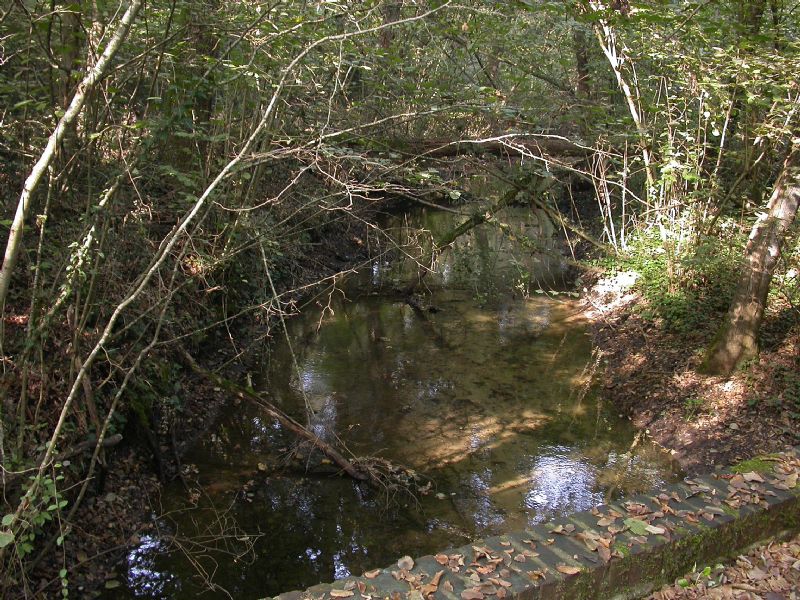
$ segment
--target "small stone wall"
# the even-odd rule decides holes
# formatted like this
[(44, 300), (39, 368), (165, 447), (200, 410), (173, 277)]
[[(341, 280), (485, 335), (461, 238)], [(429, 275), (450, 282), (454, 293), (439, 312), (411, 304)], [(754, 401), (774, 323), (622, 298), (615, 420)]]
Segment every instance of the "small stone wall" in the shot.
[(795, 451), (776, 456), (763, 464), (772, 465), (772, 472), (714, 474), (684, 481), (655, 496), (642, 495), (575, 514), (567, 518), (506, 535), (496, 536), (438, 554), (414, 559), (405, 556), (393, 566), (300, 591), (281, 594), (276, 600), (380, 599), (401, 600), (469, 600), (637, 598), (697, 567), (702, 568), (768, 537), (800, 529), (799, 454)]

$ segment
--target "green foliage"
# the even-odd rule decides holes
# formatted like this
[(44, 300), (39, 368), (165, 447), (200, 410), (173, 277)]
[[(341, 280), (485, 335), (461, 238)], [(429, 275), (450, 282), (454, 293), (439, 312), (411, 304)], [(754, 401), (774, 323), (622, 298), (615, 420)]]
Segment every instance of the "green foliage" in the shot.
[(698, 413), (702, 408), (704, 403), (704, 399), (700, 397), (690, 397), (685, 399), (683, 403), (686, 421), (691, 421)]
[[(71, 386), (76, 357), (85, 357), (118, 305), (141, 281), (170, 234), (226, 163), (243, 148), (277, 89), (276, 110), (240, 165), (226, 177), (136, 302), (127, 305), (89, 373), (100, 411), (158, 326), (162, 339), (208, 342), (214, 331), (274, 310), (264, 263), (278, 284), (300, 282), (299, 261), (326, 263), (321, 251), (327, 237), (341, 234), (355, 212), (393, 189), (448, 198), (468, 210), (469, 199), (454, 182), (455, 161), (430, 162), (415, 156), (416, 144), (521, 133), (552, 134), (610, 150), (593, 160), (569, 163), (592, 182), (609, 183), (606, 223), (633, 235), (629, 253), (611, 266), (639, 272), (644, 315), (679, 333), (708, 331), (728, 304), (743, 240), (724, 221), (734, 213), (744, 223), (769, 186), (795, 118), (798, 66), (798, 16), (780, 3), (755, 26), (747, 1), (636, 2), (629, 16), (604, 3), (599, 11), (559, 0), (455, 3), (421, 21), (411, 20), (441, 3), (325, 2), (281, 3), (153, 0), (134, 25), (108, 76), (88, 99), (77, 126), (66, 136), (53, 167), (53, 188), (34, 197), (34, 214), (43, 214), (46, 196), (52, 201), (48, 216), (26, 226), (24, 268), (17, 269), (7, 316), (21, 319), (2, 334), (5, 357), (31, 356), (7, 367), (2, 385), (12, 405), (22, 386), (14, 377), (27, 368), (30, 390), (45, 390), (36, 406), (37, 423), (17, 424), (4, 413), (3, 429), (22, 441), (3, 455), (38, 456)], [(81, 79), (95, 31), (112, 32), (118, 4), (106, 2), (61, 4), (12, 3), (3, 18), (0, 143), (0, 189), (12, 199)], [(150, 428), (154, 412), (168, 420), (183, 408), (178, 373), (155, 347), (132, 379), (125, 409), (111, 421), (116, 429), (134, 418)], [(44, 480), (21, 526), (2, 520), (0, 544), (25, 557), (62, 508), (58, 475)], [(613, 29), (623, 75), (632, 86), (644, 134), (634, 126), (624, 94), (594, 36), (602, 24)], [(797, 249), (788, 253), (778, 281), (790, 302), (798, 298)], [(787, 392), (778, 400), (800, 412), (800, 387), (787, 372)], [(59, 434), (66, 441), (80, 436), (77, 401)], [(651, 153), (654, 189), (644, 189), (642, 143)], [(584, 50), (589, 91), (577, 90), (578, 50)], [(48, 314), (48, 326), (34, 335), (19, 323)], [(102, 210), (98, 201), (121, 172), (119, 191)], [(516, 280), (526, 295), (540, 286), (521, 269)], [(547, 177), (554, 176), (550, 163), (529, 157)], [(391, 29), (375, 30), (394, 18), (407, 21)], [(457, 268), (478, 271), (482, 264), (466, 261)], [(488, 287), (474, 291), (482, 301), (494, 292)], [(51, 296), (61, 290), (65, 301), (55, 306)], [(707, 227), (718, 214), (724, 227)], [(706, 239), (698, 231), (719, 231)], [(11, 210), (0, 219), (8, 227)]]
[(169, 360), (150, 360), (139, 375), (131, 384), (129, 397), (130, 407), (140, 426), (147, 430), (151, 429), (155, 416), (163, 427), (168, 428), (173, 421), (175, 415), (181, 411), (183, 406), (181, 377), (179, 365)]
[[(54, 464), (52, 474), (45, 476), (40, 480), (41, 484), (37, 489), (37, 493), (27, 496), (28, 501), (18, 520), (13, 513), (4, 514), (0, 525), (0, 549), (13, 545), (16, 556), (21, 560), (29, 556), (34, 552), (37, 539), (49, 533), (51, 525), (60, 527), (61, 517), (61, 511), (69, 504), (58, 487), (65, 478), (61, 471), (69, 464), (66, 460), (63, 464), (59, 462)], [(61, 547), (64, 537), (62, 533), (57, 540), (57, 544)], [(37, 476), (33, 475), (28, 479), (32, 480)], [(17, 527), (11, 529), (16, 523)]]
[(731, 467), (731, 471), (734, 473), (740, 474), (752, 472), (765, 473), (772, 473), (774, 469), (774, 459), (777, 455), (765, 455), (742, 461)]
[(696, 332), (707, 332), (715, 328), (721, 316), (728, 307), (736, 282), (740, 249), (735, 243), (714, 238), (705, 238), (679, 256), (673, 256), (656, 233), (639, 235), (633, 242), (627, 254), (609, 262), (616, 270), (632, 270), (639, 274), (636, 286), (647, 302), (636, 309), (646, 318), (657, 321), (668, 331), (685, 334)]

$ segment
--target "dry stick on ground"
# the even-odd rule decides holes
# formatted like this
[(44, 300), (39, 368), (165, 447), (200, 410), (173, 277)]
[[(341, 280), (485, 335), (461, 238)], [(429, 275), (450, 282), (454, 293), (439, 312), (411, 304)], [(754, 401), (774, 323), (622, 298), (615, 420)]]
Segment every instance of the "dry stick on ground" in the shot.
[(369, 475), (357, 469), (351, 462), (346, 459), (334, 448), (329, 444), (320, 439), (301, 424), (268, 401), (260, 394), (253, 390), (237, 384), (201, 367), (183, 347), (178, 346), (180, 352), (190, 368), (197, 373), (208, 379), (221, 388), (231, 393), (238, 398), (255, 404), (281, 423), (285, 427), (294, 434), (308, 441), (342, 469), (347, 475), (359, 481), (365, 481), (369, 479)]

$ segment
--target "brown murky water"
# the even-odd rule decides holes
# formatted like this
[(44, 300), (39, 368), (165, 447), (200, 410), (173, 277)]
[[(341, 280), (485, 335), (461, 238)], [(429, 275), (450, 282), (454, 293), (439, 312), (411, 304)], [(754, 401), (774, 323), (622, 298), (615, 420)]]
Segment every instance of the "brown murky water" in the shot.
[[(335, 294), (324, 316), (312, 310), (288, 323), (291, 346), (278, 342), (256, 383), (288, 412), (305, 420), (322, 439), (341, 439), (354, 455), (377, 455), (408, 466), (430, 479), (428, 493), (392, 498), (336, 475), (303, 474), (304, 463), (292, 454), (295, 442), (253, 406), (232, 406), (187, 459), (202, 485), (193, 502), (178, 483), (166, 491), (163, 505), (169, 516), (158, 520), (159, 532), (145, 537), (120, 566), (124, 592), (113, 597), (191, 598), (208, 589), (208, 597), (258, 598), (390, 564), (400, 556), (430, 553), (479, 537), (525, 526), (658, 485), (672, 478), (670, 467), (658, 451), (645, 444), (630, 452), (634, 434), (628, 422), (615, 415), (594, 395), (590, 381), (597, 362), (576, 302), (564, 294), (536, 295), (534, 290), (560, 282), (558, 260), (514, 243), (496, 229), (485, 228), (461, 239), (455, 251), (441, 258), (436, 273), (426, 280), (435, 312), (420, 313), (388, 292), (404, 267), (377, 263), (343, 294)], [(505, 217), (518, 235), (534, 233), (540, 243), (555, 244), (527, 210)], [(422, 212), (417, 221), (432, 230), (453, 225), (452, 215)]]

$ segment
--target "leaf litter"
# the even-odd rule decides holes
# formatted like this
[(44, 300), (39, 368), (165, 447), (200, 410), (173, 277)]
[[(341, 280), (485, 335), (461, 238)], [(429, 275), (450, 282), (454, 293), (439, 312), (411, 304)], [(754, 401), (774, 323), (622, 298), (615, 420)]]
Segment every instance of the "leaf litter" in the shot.
[(686, 575), (671, 586), (666, 586), (651, 596), (649, 600), (675, 600), (709, 598), (713, 599), (758, 600), (800, 600), (800, 534), (787, 542), (774, 542), (754, 548), (748, 555), (740, 555), (733, 564), (713, 569), (704, 569), (699, 572)]

